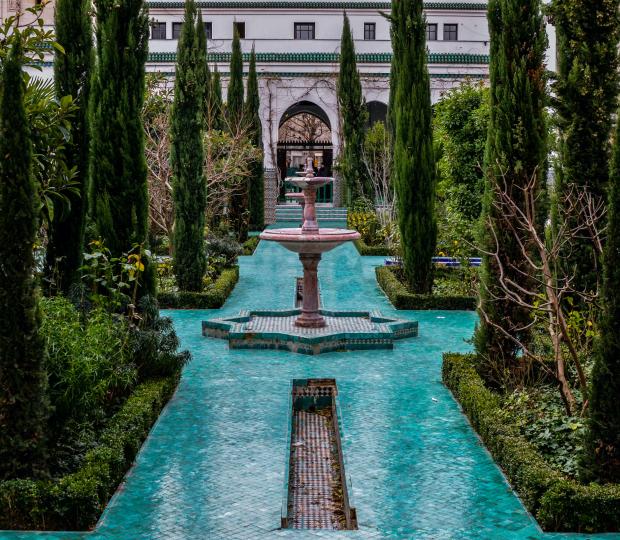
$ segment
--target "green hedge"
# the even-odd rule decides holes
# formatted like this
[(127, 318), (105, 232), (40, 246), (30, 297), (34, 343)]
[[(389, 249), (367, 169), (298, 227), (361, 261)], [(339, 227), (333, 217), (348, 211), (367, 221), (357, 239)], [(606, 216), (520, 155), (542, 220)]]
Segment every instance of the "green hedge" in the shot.
[(380, 286), (396, 309), (405, 310), (476, 310), (477, 298), (468, 296), (454, 296), (422, 295), (411, 293), (407, 289), (396, 276), (392, 268), (383, 266), (375, 268), (376, 277)]
[(244, 256), (252, 256), (260, 241), (260, 238), (257, 236), (252, 236), (247, 239), (242, 245), (243, 253)]
[(518, 431), (516, 427), (506, 423), (505, 416), (501, 414), (501, 405), (499, 396), (488, 389), (474, 367), (475, 355), (444, 354), (442, 373), (443, 382), (450, 389), (474, 427), (528, 509), (536, 518), (545, 531), (567, 531), (588, 533), (620, 531), (620, 485), (582, 484), (565, 476), (550, 466), (538, 452)]
[(354, 241), (354, 244), (358, 251), (360, 255), (365, 256), (387, 256), (391, 255), (389, 247), (385, 245), (381, 245), (371, 246), (368, 245), (361, 239)]
[(158, 300), (161, 308), (168, 309), (213, 309), (220, 308), (224, 303), (233, 290), (239, 278), (239, 268), (237, 266), (224, 270), (213, 285), (206, 292), (191, 292), (183, 291), (164, 293), (158, 293)]
[(13, 480), (0, 482), (0, 529), (10, 529), (85, 530), (94, 527), (107, 503), (131, 465), (143, 441), (176, 387), (178, 380), (176, 376), (150, 381), (138, 386), (122, 407), (112, 418), (99, 439), (98, 445), (87, 453), (81, 467), (74, 473), (63, 477), (56, 481)]

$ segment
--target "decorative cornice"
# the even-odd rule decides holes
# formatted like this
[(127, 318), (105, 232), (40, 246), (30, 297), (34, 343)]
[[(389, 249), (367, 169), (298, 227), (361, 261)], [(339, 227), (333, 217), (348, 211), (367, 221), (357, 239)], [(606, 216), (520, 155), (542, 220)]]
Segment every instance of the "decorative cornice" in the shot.
[[(237, 1), (231, 0), (205, 0), (196, 2), (197, 7), (204, 9), (302, 9), (319, 10), (323, 9), (336, 10), (367, 10), (371, 9), (386, 10), (391, 10), (391, 2), (379, 1), (338, 1), (334, 2), (318, 1), (306, 1), (302, 0), (298, 2), (290, 0), (259, 0), (255, 1), (241, 0)], [(487, 3), (479, 3), (473, 4), (462, 2), (424, 2), (424, 10), (450, 10), (487, 11)], [(184, 3), (180, 1), (147, 1), (146, 4), (149, 9), (183, 9)]]
[[(309, 52), (305, 53), (256, 53), (256, 63), (337, 63), (339, 59), (339, 53), (319, 53)], [(489, 56), (480, 54), (453, 53), (429, 53), (427, 59), (428, 64), (489, 64)], [(356, 55), (356, 63), (385, 64), (390, 64), (392, 59), (392, 53), (360, 53)], [(168, 63), (176, 61), (177, 52), (149, 53), (148, 62), (155, 63)], [(225, 52), (209, 52), (208, 61), (224, 63), (230, 62), (231, 53)], [(249, 61), (250, 53), (243, 53), (244, 61)]]

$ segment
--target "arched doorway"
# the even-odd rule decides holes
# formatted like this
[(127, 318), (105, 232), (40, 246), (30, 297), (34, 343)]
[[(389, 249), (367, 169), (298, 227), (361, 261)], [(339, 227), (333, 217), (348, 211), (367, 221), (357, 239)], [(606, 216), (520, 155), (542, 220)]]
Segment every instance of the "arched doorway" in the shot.
[(381, 122), (385, 123), (387, 115), (387, 105), (379, 101), (371, 101), (367, 103), (368, 117), (368, 125), (369, 127), (373, 126), (376, 122)]
[[(309, 101), (300, 101), (289, 107), (282, 116), (279, 123), (277, 152), (278, 166), (280, 177), (280, 200), (284, 200), (286, 192), (292, 190), (291, 186), (286, 186), (284, 181), (287, 176), (295, 176), (297, 171), (302, 170), (307, 156), (312, 156), (316, 174), (323, 176), (332, 176), (333, 153), (331, 124), (327, 115), (321, 107)], [(317, 203), (331, 203), (333, 199), (333, 190), (332, 185), (322, 187), (317, 194)]]

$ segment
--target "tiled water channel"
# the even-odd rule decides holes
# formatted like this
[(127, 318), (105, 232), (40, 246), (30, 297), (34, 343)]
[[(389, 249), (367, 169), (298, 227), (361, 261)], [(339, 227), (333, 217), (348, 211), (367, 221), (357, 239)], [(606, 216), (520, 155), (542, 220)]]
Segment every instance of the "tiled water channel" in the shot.
[[(398, 312), (398, 316), (419, 320), (420, 337), (397, 343), (393, 351), (366, 351), (308, 356), (285, 352), (229, 350), (226, 342), (200, 336), (204, 311), (171, 312), (184, 347), (190, 348), (195, 358), (186, 368), (178, 390), (151, 433), (134, 466), (93, 533), (0, 533), (0, 539), (69, 538), (130, 540), (147, 539), (163, 540), (346, 539), (378, 538), (452, 540), (471, 539), (592, 538), (596, 536), (542, 534), (506, 482), (440, 380), (441, 351), (467, 351), (470, 347), (464, 340), (472, 334), (476, 315), (462, 312)], [(287, 409), (291, 379), (328, 377), (337, 379), (344, 436), (342, 442), (359, 522), (358, 531), (280, 530), (283, 478), (287, 456)], [(295, 278), (299, 272), (298, 257), (275, 245), (260, 244), (254, 256), (241, 258), (241, 280), (223, 309), (206, 313), (209, 318), (232, 315), (243, 309), (290, 309)], [(321, 265), (321, 288), (326, 309), (379, 309), (386, 315), (396, 315), (375, 284), (374, 267), (382, 258), (361, 258), (350, 244), (326, 255)], [(620, 535), (605, 535), (605, 539), (620, 539)]]

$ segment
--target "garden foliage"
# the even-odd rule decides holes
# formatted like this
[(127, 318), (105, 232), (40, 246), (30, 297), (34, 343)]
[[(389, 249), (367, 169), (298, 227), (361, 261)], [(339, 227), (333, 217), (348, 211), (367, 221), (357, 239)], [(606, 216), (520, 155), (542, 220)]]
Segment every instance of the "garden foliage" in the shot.
[[(580, 192), (587, 190), (597, 201), (605, 200), (609, 174), (609, 162), (611, 154), (610, 138), (612, 127), (612, 118), (617, 109), (620, 26), (619, 0), (554, 0), (551, 6), (551, 13), (557, 34), (558, 58), (557, 79), (553, 86), (555, 98), (553, 102), (559, 129), (559, 157), (556, 168), (558, 204), (563, 204), (562, 197), (575, 188)], [(600, 274), (598, 256), (588, 238), (581, 238), (562, 255), (569, 274), (574, 274), (575, 289), (581, 291), (596, 291)]]
[(71, 96), (77, 108), (73, 116), (69, 141), (65, 143), (63, 150), (64, 158), (67, 169), (74, 169), (74, 189), (66, 192), (67, 199), (60, 201), (67, 210), (54, 212), (54, 219), (49, 220), (47, 234), (48, 241), (46, 255), (49, 278), (53, 283), (53, 287), (65, 294), (69, 292), (69, 287), (78, 281), (84, 246), (84, 241), (89, 180), (88, 173), (89, 131), (88, 114), (91, 72), (93, 56), (93, 44), (90, 0), (59, 0), (55, 6), (55, 29), (57, 42), (62, 46), (63, 51), (55, 50), (54, 79), (56, 99), (61, 103), (66, 96)]
[[(90, 173), (91, 178), (90, 211), (96, 231), (115, 257), (127, 252), (135, 245), (146, 245), (148, 229), (148, 195), (142, 110), (145, 90), (145, 63), (147, 58), (149, 31), (148, 14), (142, 0), (95, 0), (95, 14), (96, 59), (91, 91), (90, 129), (91, 134)], [(144, 291), (153, 294), (155, 287), (154, 274), (150, 264), (144, 276)]]
[[(227, 93), (226, 111), (229, 130), (233, 138), (246, 130), (246, 123), (244, 115), (243, 59), (239, 36), (235, 26), (233, 37), (229, 83)], [(248, 213), (249, 179), (244, 177), (237, 187), (231, 193), (229, 203), (229, 219), (239, 241), (243, 242), (247, 239), (248, 229)]]
[(258, 79), (256, 68), (256, 54), (252, 47), (247, 84), (247, 96), (245, 104), (245, 112), (244, 116), (247, 123), (250, 139), (253, 146), (260, 150), (260, 157), (253, 161), (251, 165), (251, 174), (248, 181), (249, 185), (248, 196), (249, 230), (262, 230), (264, 226), (264, 180), (262, 127), (260, 117), (260, 103)]
[(206, 86), (206, 42), (204, 26), (200, 20), (197, 23), (197, 11), (195, 2), (191, 0), (185, 3), (184, 23), (178, 45), (174, 98), (171, 114), (171, 138), (170, 159), (172, 167), (174, 222), (173, 247), (175, 276), (179, 289), (190, 291), (201, 291), (203, 287), (203, 279), (206, 269), (206, 258), (204, 250), (204, 232), (207, 201), (206, 182), (203, 171), (203, 144), (204, 94)]
[[(518, 207), (524, 208), (524, 195), (522, 190), (535, 175), (544, 179), (546, 158), (546, 127), (544, 115), (546, 88), (546, 75), (544, 60), (547, 42), (540, 0), (516, 2), (509, 0), (490, 0), (488, 15), (491, 39), (490, 88), (490, 114), (484, 167), (486, 178), (480, 238), (479, 242), (484, 251), (480, 291), (481, 303), (480, 307), (481, 321), (475, 336), (476, 347), (482, 360), (499, 364), (502, 372), (514, 373), (519, 363), (517, 342), (528, 340), (529, 312), (503, 294), (499, 280), (500, 270), (497, 260), (489, 254), (497, 252), (507, 278), (519, 283), (528, 284), (528, 269), (517, 232), (513, 231), (511, 219), (497, 206), (498, 191), (506, 189)], [(543, 228), (546, 215), (541, 214), (538, 226)], [(545, 180), (538, 180), (537, 186), (545, 186)], [(505, 329), (514, 339), (509, 338), (500, 328)]]
[(608, 201), (608, 218), (607, 239), (603, 259), (604, 276), (602, 290), (602, 310), (599, 323), (599, 337), (595, 348), (591, 387), (589, 426), (583, 472), (585, 477), (603, 481), (611, 481), (620, 484), (620, 125), (616, 130), (613, 159), (610, 177), (610, 187)]
[(532, 445), (519, 433), (518, 428), (506, 420), (500, 397), (486, 387), (475, 366), (480, 361), (472, 355), (444, 354), (442, 381), (452, 392), (490, 452), (501, 467), (528, 510), (534, 515), (542, 528), (547, 531), (604, 532), (620, 530), (620, 486), (612, 484), (605, 486), (595, 483), (583, 484), (564, 475), (551, 466)]
[(337, 81), (337, 95), (342, 121), (342, 149), (340, 159), (340, 169), (344, 184), (347, 190), (347, 198), (350, 202), (360, 197), (372, 198), (373, 194), (371, 185), (363, 161), (363, 154), (364, 136), (368, 119), (368, 114), (365, 101), (363, 96), (360, 78), (356, 63), (354, 43), (348, 18), (345, 12), (343, 19), (343, 27), (341, 39), (339, 75)]
[(433, 271), (432, 258), (435, 254), (437, 233), (435, 213), (435, 161), (433, 149), (431, 114), (430, 84), (427, 66), (426, 29), (422, 0), (402, 0), (395, 4), (392, 14), (393, 76), (391, 84), (395, 86), (391, 108), (392, 117), (395, 123), (394, 130), (393, 184), (396, 192), (402, 255), (405, 275), (412, 291), (419, 294), (427, 294), (431, 292), (433, 281)]
[(33, 248), (38, 227), (39, 201), (33, 170), (33, 151), (24, 103), (24, 82), (22, 74), (22, 46), (19, 38), (14, 40), (8, 56), (2, 63), (0, 94), (0, 252), (1, 269), (0, 290), (0, 311), (2, 319), (0, 323), (0, 480), (18, 477), (40, 477), (46, 473), (46, 422), (49, 413), (45, 367), (45, 348), (39, 333), (40, 317), (34, 279), (34, 263)]

